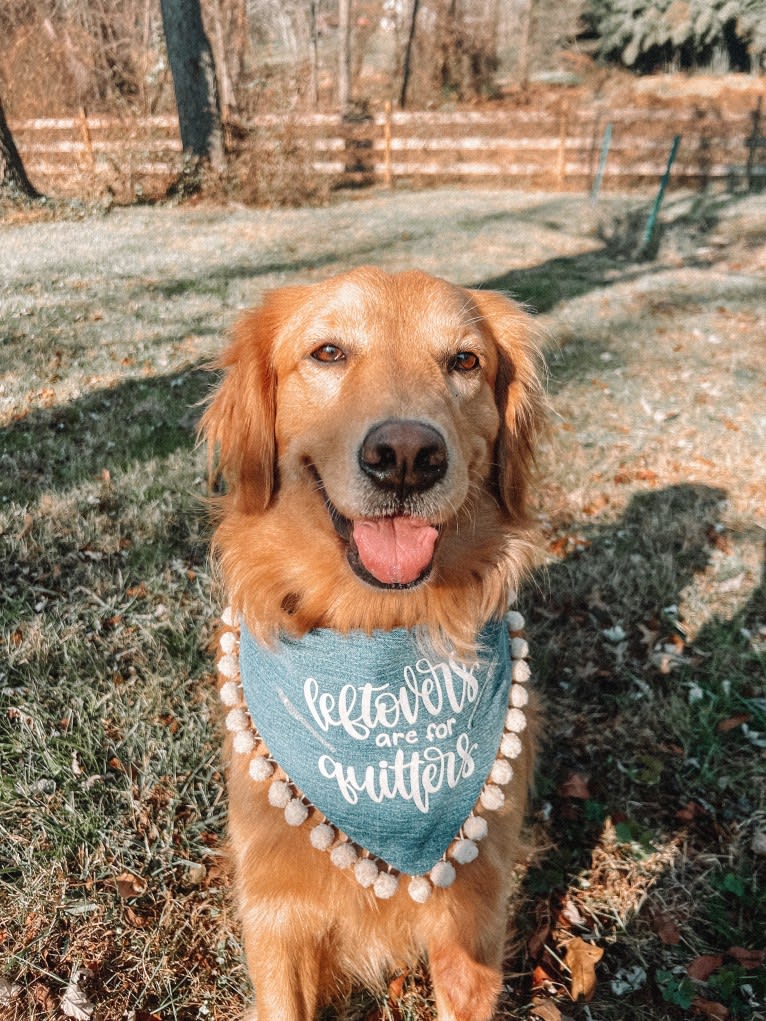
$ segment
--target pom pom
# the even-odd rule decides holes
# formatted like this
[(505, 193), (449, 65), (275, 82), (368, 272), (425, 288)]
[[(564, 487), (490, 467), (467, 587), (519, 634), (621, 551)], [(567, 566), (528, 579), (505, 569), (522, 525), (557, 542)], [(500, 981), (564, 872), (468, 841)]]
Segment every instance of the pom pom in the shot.
[(500, 751), (503, 756), (509, 759), (514, 759), (519, 757), (524, 749), (522, 743), (517, 733), (505, 733), (500, 744)]
[(229, 627), (235, 627), (236, 623), (234, 616), (232, 607), (229, 605), (222, 611), (221, 619), (224, 624)]
[(239, 663), (235, 656), (229, 654), (223, 656), (218, 660), (217, 667), (219, 673), (226, 678), (237, 678), (239, 675)]
[(345, 842), (334, 847), (330, 854), (331, 860), (335, 866), (341, 869), (346, 869), (351, 867), (357, 862), (357, 854), (354, 848), (350, 843)]
[(296, 827), (301, 825), (308, 817), (308, 809), (301, 799), (297, 798), (292, 798), (285, 807), (284, 812), (285, 821), (291, 826)]
[(232, 631), (226, 631), (221, 634), (219, 641), (219, 646), (223, 654), (230, 655), (234, 653), (237, 647), (237, 635)]
[(233, 747), (235, 751), (240, 754), (249, 754), (254, 750), (256, 743), (255, 737), (251, 730), (240, 730), (234, 734)]
[(502, 786), (510, 782), (513, 775), (513, 770), (509, 762), (504, 759), (497, 759), (491, 769), (490, 776), (492, 783)]
[(525, 659), (529, 654), (529, 647), (527, 642), (524, 638), (518, 637), (514, 637), (511, 641), (511, 655), (513, 659)]
[(248, 715), (242, 708), (235, 708), (228, 712), (225, 719), (225, 726), (228, 731), (233, 732), (249, 730), (249, 720)]
[(408, 885), (408, 893), (412, 900), (421, 904), (426, 902), (430, 897), (432, 890), (431, 883), (423, 876), (418, 876), (411, 879)]
[(313, 847), (320, 851), (327, 851), (335, 840), (335, 834), (333, 828), (326, 823), (321, 823), (311, 829), (310, 836), (310, 841)]
[(512, 680), (516, 683), (523, 684), (529, 681), (531, 675), (531, 671), (528, 664), (525, 660), (514, 660), (513, 663), (511, 673)]
[(371, 887), (375, 883), (379, 876), (379, 870), (375, 862), (368, 858), (363, 858), (358, 861), (354, 867), (354, 873), (356, 880), (360, 886), (367, 888)]
[(525, 620), (522, 614), (515, 610), (511, 610), (506, 614), (505, 619), (510, 632), (516, 632), (522, 631), (525, 625)]
[(503, 791), (496, 785), (488, 783), (484, 787), (480, 796), (480, 801), (483, 807), (492, 811), (500, 809), (504, 805), (505, 797)]
[(376, 896), (380, 899), (390, 899), (397, 891), (399, 883), (397, 876), (387, 872), (380, 872), (373, 886), (373, 890)]
[(249, 765), (249, 774), (252, 779), (258, 782), (264, 781), (268, 779), (273, 775), (274, 767), (267, 757), (263, 755), (257, 755), (252, 758)]
[(477, 845), (471, 839), (459, 839), (454, 845), (451, 851), (451, 857), (459, 864), (466, 864), (476, 859), (479, 853)]
[(221, 687), (219, 691), (219, 696), (221, 701), (225, 706), (230, 707), (238, 706), (241, 700), (239, 690), (239, 686), (235, 681), (231, 680), (225, 682)]
[(521, 733), (526, 727), (526, 718), (522, 710), (518, 708), (510, 708), (506, 714), (505, 727), (509, 732), (516, 733)]
[(269, 787), (268, 800), (271, 805), (276, 808), (284, 809), (291, 799), (292, 795), (288, 783), (282, 780), (274, 780)]
[(440, 860), (432, 869), (429, 875), (434, 886), (444, 888), (451, 886), (455, 879), (456, 873), (453, 865), (445, 860)]
[(486, 837), (488, 830), (487, 820), (480, 816), (474, 815), (470, 815), (463, 825), (463, 832), (467, 838), (474, 842), (480, 841)]
[(510, 697), (510, 706), (517, 708), (521, 708), (527, 705), (529, 701), (529, 695), (527, 689), (521, 685), (515, 684), (511, 686)]

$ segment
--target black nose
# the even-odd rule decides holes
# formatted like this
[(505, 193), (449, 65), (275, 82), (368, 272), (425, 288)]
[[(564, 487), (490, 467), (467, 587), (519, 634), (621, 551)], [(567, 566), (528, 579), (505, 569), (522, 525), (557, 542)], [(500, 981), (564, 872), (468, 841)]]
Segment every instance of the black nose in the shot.
[(423, 423), (409, 420), (390, 419), (372, 428), (363, 441), (359, 454), (359, 462), (363, 471), (383, 489), (399, 491), (402, 496), (414, 491), (422, 491), (431, 487), (445, 475), (448, 464), (448, 454), (444, 439), (436, 429)]

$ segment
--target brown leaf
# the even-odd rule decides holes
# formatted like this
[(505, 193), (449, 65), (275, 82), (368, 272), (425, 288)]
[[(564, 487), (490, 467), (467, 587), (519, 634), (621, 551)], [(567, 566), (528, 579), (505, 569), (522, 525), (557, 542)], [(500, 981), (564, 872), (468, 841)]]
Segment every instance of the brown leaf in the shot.
[(532, 1003), (530, 1016), (541, 1021), (561, 1021), (562, 1016), (560, 1010), (551, 999), (535, 998)]
[(658, 912), (653, 919), (652, 927), (659, 937), (662, 943), (666, 945), (677, 945), (681, 939), (680, 929), (671, 915), (663, 912)]
[(571, 773), (563, 783), (559, 786), (558, 791), (559, 796), (572, 798), (580, 800), (588, 800), (590, 797), (590, 792), (588, 787), (586, 778), (579, 774), (575, 773)]
[(752, 717), (748, 714), (742, 713), (744, 714), (738, 714), (720, 722), (717, 726), (717, 731), (720, 733), (726, 733), (737, 728), (743, 724), (749, 723)]
[(723, 961), (723, 957), (719, 955), (700, 955), (691, 961), (687, 969), (687, 973), (690, 978), (705, 982), (714, 971), (722, 965)]
[(132, 898), (144, 894), (148, 887), (146, 880), (127, 871), (125, 871), (115, 878), (115, 882), (119, 896), (124, 899)]
[(736, 946), (728, 949), (726, 954), (734, 959), (744, 968), (748, 970), (754, 969), (760, 967), (766, 963), (766, 949), (762, 950), (755, 950)]
[(593, 996), (597, 985), (595, 966), (602, 957), (604, 952), (602, 948), (576, 937), (567, 943), (564, 958), (564, 962), (571, 974), (571, 988), (570, 992), (572, 999), (576, 1002), (581, 996), (588, 1002)]
[(547, 923), (543, 923), (530, 938), (527, 945), (528, 952), (530, 957), (533, 961), (537, 960), (551, 932), (551, 926)]
[(726, 1006), (718, 1002), (706, 1000), (700, 997), (695, 997), (691, 1004), (692, 1010), (696, 1013), (708, 1018), (719, 1019), (719, 1021), (726, 1021), (730, 1016), (730, 1012)]

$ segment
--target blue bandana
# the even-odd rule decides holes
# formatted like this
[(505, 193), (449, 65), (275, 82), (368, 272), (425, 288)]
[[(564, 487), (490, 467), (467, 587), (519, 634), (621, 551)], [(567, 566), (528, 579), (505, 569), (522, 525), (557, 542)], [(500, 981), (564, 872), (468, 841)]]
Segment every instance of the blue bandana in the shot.
[(425, 654), (416, 632), (404, 629), (344, 635), (320, 628), (297, 640), (283, 636), (274, 649), (264, 648), (242, 625), (240, 640), (241, 682), (251, 720), (274, 758), (301, 793), (335, 826), (355, 843), (404, 874), (417, 875), (428, 872), (446, 851), (474, 807), (494, 762), (504, 727), (512, 675), (506, 623), (490, 622), (479, 634), (480, 661), (465, 663), (451, 655)]

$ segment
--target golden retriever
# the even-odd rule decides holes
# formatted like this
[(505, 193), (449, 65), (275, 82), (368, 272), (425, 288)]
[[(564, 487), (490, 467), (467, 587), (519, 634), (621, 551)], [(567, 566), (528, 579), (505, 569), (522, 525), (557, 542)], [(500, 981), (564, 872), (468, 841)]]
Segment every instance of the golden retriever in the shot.
[[(467, 290), (417, 271), (390, 274), (365, 266), (318, 284), (277, 289), (240, 321), (219, 366), (225, 371), (200, 426), (227, 490), (219, 500), (214, 546), (232, 608), (223, 642), (225, 699), (232, 722), (227, 738), (230, 837), (248, 969), (254, 986), (256, 1021), (311, 1021), (319, 1007), (345, 991), (349, 982), (376, 987), (394, 970), (424, 957), (428, 962), (439, 1021), (487, 1021), (493, 1014), (501, 985), (508, 876), (519, 854), (518, 836), (533, 759), (533, 726), (516, 728), (513, 770), (506, 769), (501, 804), (477, 805), (479, 853), (454, 871), (446, 851), (441, 865), (448, 878), (407, 886), (404, 875), (351, 842), (340, 828), (320, 828), (334, 847), (307, 838), (307, 827), (325, 818), (277, 764), (274, 768), (281, 785), (255, 782), (248, 763), (271, 770), (262, 736), (237, 738), (247, 714), (231, 688), (239, 680), (231, 663), (240, 621), (263, 648), (274, 650), (284, 635), (293, 643), (322, 629), (345, 636), (414, 629), (432, 650), (449, 650), (449, 664), (482, 658), (477, 637), (487, 622), (502, 619), (532, 558), (525, 500), (542, 405), (538, 349), (529, 318), (520, 307), (496, 293)], [(255, 703), (274, 681), (268, 669), (256, 681)], [(279, 817), (288, 801), (299, 815), (288, 824)], [(340, 705), (335, 696), (326, 696), (325, 716)], [(417, 741), (414, 730), (386, 740)]]

